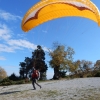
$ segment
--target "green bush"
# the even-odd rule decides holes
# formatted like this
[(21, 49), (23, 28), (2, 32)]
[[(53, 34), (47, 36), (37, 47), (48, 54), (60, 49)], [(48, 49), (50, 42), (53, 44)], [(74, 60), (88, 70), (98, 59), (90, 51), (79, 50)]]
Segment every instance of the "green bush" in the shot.
[(14, 84), (13, 83), (13, 81), (9, 80), (8, 76), (7, 78), (3, 79), (0, 83), (0, 86), (5, 86)]
[(92, 77), (92, 75), (90, 74), (88, 75), (86, 76), (88, 77)]
[(15, 84), (25, 84), (25, 81), (23, 80), (19, 80), (21, 81), (16, 81)]
[(100, 71), (96, 73), (95, 76), (96, 77), (100, 77)]
[(4, 86), (13, 85), (23, 84), (31, 82), (29, 81), (24, 80), (14, 81), (9, 79), (9, 77), (8, 77), (4, 79), (0, 82), (0, 86)]
[(4, 79), (0, 79), (0, 83), (2, 80)]
[(65, 78), (66, 76), (66, 71), (61, 71), (59, 72), (60, 76), (60, 77)]

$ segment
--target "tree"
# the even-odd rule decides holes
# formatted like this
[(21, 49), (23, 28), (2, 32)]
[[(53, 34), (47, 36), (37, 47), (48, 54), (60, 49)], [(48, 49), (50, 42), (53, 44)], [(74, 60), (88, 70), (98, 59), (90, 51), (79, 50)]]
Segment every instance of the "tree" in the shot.
[(39, 45), (38, 44), (36, 51), (35, 49), (33, 53), (32, 51), (32, 58), (33, 66), (34, 68), (39, 70), (40, 72), (40, 79), (42, 80), (44, 77), (43, 78), (44, 74), (45, 73), (46, 73), (48, 67), (47, 66), (45, 62), (45, 53), (41, 46)]
[(45, 62), (45, 53), (41, 46), (39, 45), (38, 44), (36, 51), (35, 49), (33, 53), (32, 51), (32, 56), (30, 59), (29, 57), (25, 57), (25, 58), (24, 62), (20, 62), (19, 66), (20, 65), (21, 66), (20, 69), (19, 74), (20, 72), (20, 77), (24, 79), (25, 78), (31, 77), (29, 78), (31, 78), (32, 69), (34, 68), (39, 70), (40, 72), (40, 79), (43, 79), (44, 75), (46, 78), (46, 74), (45, 74), (48, 67), (47, 66)]
[(25, 58), (24, 62), (20, 62), (19, 66), (20, 65), (21, 66), (20, 69), (19, 74), (20, 72), (20, 76), (22, 79), (30, 77), (32, 68), (33, 66), (32, 58), (26, 57)]
[(25, 63), (25, 71), (26, 77), (25, 75), (26, 78), (30, 76), (33, 65), (32, 58), (27, 57), (26, 56), (24, 61)]
[(95, 70), (96, 70), (100, 71), (100, 60), (97, 60), (95, 66), (94, 64)]
[(77, 62), (77, 69), (75, 71), (76, 74), (80, 76), (78, 77), (83, 77), (89, 75), (91, 72), (92, 67), (93, 68), (92, 64), (94, 64), (90, 61), (82, 60), (81, 61), (79, 60), (75, 62)]
[(16, 73), (14, 73), (10, 75), (9, 78), (10, 80), (17, 81), (19, 80), (19, 77), (14, 74)]
[(80, 61), (78, 60), (72, 63), (69, 64), (71, 64), (69, 68), (69, 71), (73, 74), (77, 74), (78, 73), (77, 70), (80, 65)]
[(19, 72), (21, 78), (24, 79), (25, 77), (25, 71), (26, 67), (25, 69), (26, 65), (25, 62), (20, 62), (19, 66), (21, 66)]
[(94, 65), (93, 76), (98, 77), (100, 77), (100, 59), (99, 61), (98, 59)]
[(60, 75), (61, 70), (62, 71), (66, 72), (72, 65), (74, 50), (70, 47), (68, 47), (67, 50), (66, 50), (64, 45), (61, 45), (57, 43), (52, 44), (54, 45), (54, 50), (51, 52), (49, 54), (51, 58), (50, 63), (49, 61), (50, 66), (54, 69), (54, 74), (53, 79), (59, 79)]
[(0, 81), (7, 77), (7, 74), (5, 70), (1, 67), (0, 68)]

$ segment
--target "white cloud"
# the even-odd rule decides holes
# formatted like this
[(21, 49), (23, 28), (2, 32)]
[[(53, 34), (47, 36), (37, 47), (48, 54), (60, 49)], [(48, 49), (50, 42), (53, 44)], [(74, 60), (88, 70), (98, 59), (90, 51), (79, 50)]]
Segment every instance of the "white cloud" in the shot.
[(6, 58), (2, 56), (0, 56), (0, 60), (6, 60)]
[(26, 38), (25, 35), (26, 34), (17, 34), (17, 37), (22, 38)]
[(15, 40), (11, 39), (10, 41), (9, 39), (7, 43), (11, 46), (15, 46), (22, 47), (30, 49), (36, 49), (37, 45), (33, 45), (35, 44), (28, 42), (30, 41), (19, 39), (20, 40)]
[(14, 48), (6, 45), (4, 44), (0, 44), (0, 52), (14, 52)]
[(52, 51), (46, 47), (42, 47), (44, 51), (48, 52)]
[(47, 33), (47, 31), (46, 30), (42, 30), (43, 33)]
[(0, 24), (0, 39), (9, 40), (7, 39), (11, 38), (11, 34), (9, 33), (12, 33), (10, 29), (8, 28), (7, 27), (5, 24)]
[[(13, 35), (14, 35), (10, 28), (6, 27), (8, 26), (4, 24), (0, 24), (0, 40), (2, 44), (0, 44), (0, 52), (15, 52), (15, 50), (21, 50), (26, 48), (32, 50), (33, 50), (37, 48), (37, 45), (34, 44), (24, 39), (13, 39)], [(47, 51), (49, 50), (45, 47), (43, 47), (44, 52), (45, 51)]]
[(10, 20), (15, 20), (20, 19), (21, 21), (22, 17), (14, 15), (11, 14), (3, 10), (0, 10), (0, 18), (1, 18), (7, 21)]

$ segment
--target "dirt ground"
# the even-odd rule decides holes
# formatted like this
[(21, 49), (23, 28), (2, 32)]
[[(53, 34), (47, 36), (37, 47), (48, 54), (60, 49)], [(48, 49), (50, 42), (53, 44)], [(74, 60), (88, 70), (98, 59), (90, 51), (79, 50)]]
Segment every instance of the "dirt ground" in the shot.
[(34, 90), (33, 89), (32, 84), (25, 84), (17, 85), (5, 86), (1, 86), (0, 89), (0, 100), (100, 100), (100, 78), (77, 78), (75, 79), (69, 79), (69, 80), (67, 79), (61, 80), (42, 82), (38, 83), (42, 86), (41, 90), (37, 85), (36, 88), (38, 89)]

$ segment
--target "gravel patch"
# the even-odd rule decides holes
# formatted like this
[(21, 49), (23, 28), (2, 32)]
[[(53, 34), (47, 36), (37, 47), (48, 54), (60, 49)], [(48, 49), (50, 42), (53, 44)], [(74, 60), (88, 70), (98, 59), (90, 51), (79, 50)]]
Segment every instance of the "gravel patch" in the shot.
[(100, 78), (77, 78), (75, 79), (69, 79), (68, 81), (68, 79), (52, 81), (43, 82), (39, 83), (42, 87), (41, 90), (38, 86), (36, 90), (33, 90), (32, 84), (13, 85), (9, 86), (1, 86), (0, 89), (0, 100), (100, 100)]

